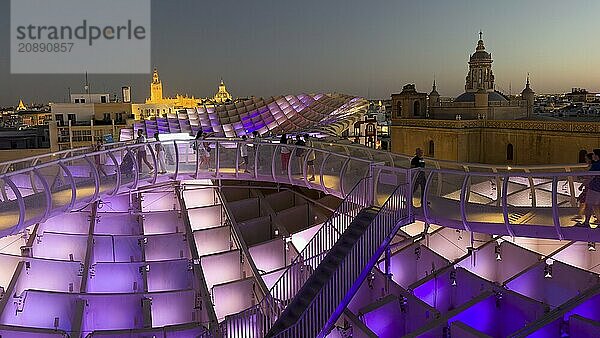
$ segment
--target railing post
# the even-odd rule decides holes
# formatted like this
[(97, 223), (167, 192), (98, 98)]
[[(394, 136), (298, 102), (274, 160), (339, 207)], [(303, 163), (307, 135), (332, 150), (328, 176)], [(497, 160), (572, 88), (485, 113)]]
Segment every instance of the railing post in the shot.
[(176, 179), (177, 179), (179, 171), (179, 163), (180, 159), (179, 152), (179, 148), (176, 140), (173, 140), (174, 149), (175, 157), (174, 155), (175, 168), (173, 178)]
[(371, 206), (375, 204), (376, 197), (376, 193), (375, 191), (376, 187), (376, 183), (374, 179), (375, 169), (373, 164), (369, 164), (369, 173), (365, 183), (366, 187), (365, 195), (366, 199), (366, 205)]
[[(220, 170), (220, 152), (219, 141), (216, 141), (215, 144), (215, 150), (216, 154), (215, 163), (215, 178), (219, 178)], [(210, 147), (210, 143), (209, 142), (208, 147)], [(209, 162), (210, 164), (210, 159)]]
[(407, 190), (405, 194), (406, 201), (405, 202), (407, 206), (409, 219), (414, 220), (413, 191), (414, 184), (413, 179), (413, 169), (406, 169), (406, 184)]
[(459, 204), (460, 206), (460, 210), (461, 220), (463, 224), (464, 230), (471, 232), (471, 229), (468, 223), (466, 212), (466, 204), (468, 201), (467, 192), (468, 186), (470, 179), (470, 174), (467, 172), (464, 177), (462, 187), (461, 185), (460, 198)]
[[(502, 190), (501, 193), (502, 193), (501, 197), (502, 205), (503, 217), (507, 231), (511, 237), (514, 237), (514, 233), (511, 226), (510, 220), (508, 214), (509, 214), (508, 205), (508, 188), (510, 180), (510, 176), (506, 173), (503, 178)], [(499, 185), (496, 189), (500, 189)]]
[(557, 197), (558, 193), (558, 177), (553, 175), (552, 180), (552, 209), (553, 221), (559, 240), (563, 240), (563, 236), (560, 227), (560, 225), (558, 199)]

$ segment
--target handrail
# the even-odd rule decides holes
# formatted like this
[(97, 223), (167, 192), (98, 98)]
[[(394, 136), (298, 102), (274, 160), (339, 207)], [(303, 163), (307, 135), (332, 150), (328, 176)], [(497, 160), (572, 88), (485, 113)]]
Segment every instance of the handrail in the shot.
[(410, 218), (409, 205), (406, 201), (408, 185), (400, 185), (394, 190), (365, 231), (327, 283), (310, 303), (297, 322), (275, 336), (284, 338), (301, 337), (325, 337), (333, 327), (335, 323), (387, 246), (400, 227), (413, 222)]
[[(221, 332), (227, 332), (229, 328), (236, 329), (236, 337), (245, 337), (248, 333), (239, 329), (251, 327), (253, 323), (256, 325), (255, 330), (263, 337), (272, 326), (283, 311), (285, 307), (302, 286), (311, 273), (311, 266), (316, 267), (350, 224), (356, 215), (368, 204), (369, 199), (367, 188), (370, 177), (360, 180), (336, 210), (321, 227), (304, 248), (285, 270), (271, 288), (269, 294), (258, 304), (239, 313), (227, 317), (222, 324)], [(260, 318), (255, 317), (260, 313)], [(252, 333), (247, 337), (253, 337)]]
[[(278, 148), (280, 143), (249, 140), (210, 138), (203, 140), (171, 141), (158, 141), (141, 144), (121, 144), (116, 148), (110, 148), (116, 144), (109, 144), (102, 151), (81, 153), (85, 148), (61, 152), (71, 156), (37, 164), (32, 168), (26, 168), (0, 174), (0, 195), (5, 202), (13, 201), (4, 205), (5, 211), (14, 215), (14, 224), (0, 224), (0, 235), (5, 235), (21, 229), (36, 220), (40, 222), (47, 218), (82, 205), (102, 196), (113, 195), (128, 189), (155, 183), (159, 175), (139, 172), (135, 159), (141, 148), (147, 148), (146, 154), (154, 168), (157, 164), (157, 155), (153, 149), (155, 144), (162, 144), (174, 159), (169, 165), (169, 179), (178, 179), (190, 175), (203, 178), (244, 180), (248, 178), (295, 185), (305, 186), (343, 197), (359, 179), (368, 175), (365, 165), (373, 165), (376, 160), (389, 161), (402, 156), (384, 152), (373, 152), (362, 146), (336, 144), (337, 147), (356, 148), (361, 152), (344, 151), (341, 155), (334, 149), (318, 149), (326, 143), (313, 142), (314, 147), (288, 145), (294, 158), (290, 160), (287, 172), (279, 174)], [(497, 190), (496, 207), (512, 207), (511, 202), (514, 192), (510, 192), (507, 205), (500, 204), (502, 180), (527, 179), (535, 203), (529, 206), (532, 211), (544, 210), (553, 204), (541, 202), (544, 181), (550, 182), (554, 176), (561, 182), (556, 189), (564, 188), (563, 180), (567, 180), (570, 188), (568, 197), (573, 207), (578, 193), (573, 184), (575, 180), (597, 175), (595, 172), (579, 171), (585, 169), (580, 165), (565, 167), (559, 172), (532, 172), (532, 166), (524, 172), (518, 171), (519, 167), (504, 171), (495, 167), (489, 172), (474, 171), (466, 165), (461, 169), (425, 169), (431, 173), (437, 174), (428, 176), (426, 187), (428, 191), (427, 202), (433, 201), (434, 196), (441, 197), (442, 185), (447, 185), (444, 175), (458, 175), (462, 177), (467, 171), (472, 180), (486, 178), (497, 183)], [(219, 150), (211, 153), (211, 160), (216, 168), (215, 172), (207, 172), (197, 166), (200, 156), (191, 149), (190, 145), (197, 142)], [(253, 148), (255, 161), (247, 167), (252, 175), (243, 174), (239, 158), (240, 144), (245, 143)], [(303, 149), (304, 156), (309, 153), (317, 154), (317, 161), (312, 169), (317, 180), (309, 182), (307, 160), (296, 162), (296, 148)], [(552, 203), (562, 203), (553, 213), (555, 222), (545, 225), (567, 224), (565, 217), (555, 218), (565, 213), (562, 197)], [(128, 176), (119, 162), (129, 156), (134, 159), (134, 169)], [(25, 207), (31, 208), (31, 202), (24, 203), (25, 198), (29, 201), (34, 195), (37, 200), (33, 203), (46, 211), (42, 213), (32, 214)], [(460, 210), (479, 204), (471, 202), (472, 193), (460, 194), (463, 205)], [(53, 193), (71, 189), (68, 194), (70, 201), (57, 203)], [(435, 221), (436, 214), (427, 208), (423, 211), (427, 221)], [(564, 239), (582, 239), (564, 231), (557, 231)], [(106, 169), (111, 168), (108, 174), (97, 165), (98, 158), (107, 158), (101, 165)], [(506, 231), (518, 235), (505, 219)], [(342, 168), (346, 175), (342, 178), (336, 169)], [(437, 178), (437, 189), (428, 189)], [(467, 213), (466, 224), (472, 229), (471, 222)], [(90, 193), (84, 193), (83, 187), (93, 188)], [(485, 232), (483, 228), (473, 228), (474, 231)], [(454, 190), (461, 190), (462, 186), (455, 186)], [(266, 165), (264, 171), (259, 162)], [(387, 170), (392, 168), (381, 163)], [(471, 189), (470, 183), (463, 188)], [(88, 173), (82, 177), (81, 170)], [(267, 157), (273, 161), (265, 163)], [(6, 218), (4, 223), (13, 222)], [(48, 195), (48, 187), (53, 191)], [(366, 161), (365, 154), (371, 159)], [(379, 154), (384, 157), (373, 156)], [(41, 191), (44, 195), (37, 195)]]

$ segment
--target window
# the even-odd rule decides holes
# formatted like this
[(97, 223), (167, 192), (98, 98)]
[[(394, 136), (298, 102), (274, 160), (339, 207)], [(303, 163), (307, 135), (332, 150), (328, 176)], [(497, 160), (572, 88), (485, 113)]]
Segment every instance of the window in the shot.
[(400, 101), (397, 104), (397, 113), (396, 117), (400, 118), (402, 114), (402, 105)]
[(579, 151), (579, 158), (578, 163), (586, 163), (586, 160), (587, 150), (583, 149)]
[(435, 145), (433, 140), (430, 140), (428, 146), (428, 156), (433, 157), (435, 154)]
[(107, 96), (101, 96), (101, 103), (107, 103)]
[(116, 122), (123, 122), (123, 114), (125, 113), (117, 113), (116, 116)]
[(109, 121), (111, 120), (110, 115), (110, 113), (104, 113), (103, 116), (103, 120), (105, 121)]
[(414, 116), (420, 116), (420, 103), (419, 101), (415, 101), (413, 105), (413, 112)]
[(64, 125), (64, 121), (63, 114), (55, 114), (55, 120), (57, 121), (57, 125), (59, 126), (63, 126)]
[(76, 122), (76, 115), (74, 114), (68, 114), (68, 120), (71, 121), (72, 124), (75, 124)]
[(514, 152), (513, 145), (509, 143), (507, 146), (506, 151), (506, 160), (509, 161), (513, 161), (514, 156)]

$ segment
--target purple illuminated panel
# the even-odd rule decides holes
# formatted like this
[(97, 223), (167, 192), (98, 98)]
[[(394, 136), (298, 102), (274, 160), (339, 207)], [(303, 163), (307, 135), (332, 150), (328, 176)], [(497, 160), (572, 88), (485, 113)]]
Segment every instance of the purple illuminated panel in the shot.
[(486, 334), (496, 337), (505, 337), (522, 328), (529, 323), (543, 316), (545, 312), (543, 304), (508, 291), (503, 291), (501, 297), (497, 295), (492, 295), (468, 308), (450, 319), (449, 323), (456, 321), (460, 321), (473, 328)]
[(571, 298), (579, 294), (585, 290), (597, 285), (598, 279), (597, 275), (571, 266), (560, 262), (555, 261), (552, 265), (552, 269), (551, 278), (548, 278), (546, 268), (543, 262), (533, 268), (528, 270), (507, 284), (507, 288), (529, 297), (543, 302), (555, 307), (559, 306)]
[(378, 337), (397, 337), (406, 334), (405, 330), (406, 326), (405, 322), (406, 318), (403, 314), (401, 309), (399, 300), (395, 297), (386, 297), (386, 299), (382, 300), (382, 304), (375, 309), (363, 315), (363, 320), (370, 330), (377, 334)]
[(142, 302), (143, 296), (138, 294), (132, 294), (128, 295), (88, 295), (83, 298), (87, 301), (87, 305), (84, 310), (83, 330), (89, 332), (97, 330), (137, 329), (142, 328), (144, 323), (142, 307)]

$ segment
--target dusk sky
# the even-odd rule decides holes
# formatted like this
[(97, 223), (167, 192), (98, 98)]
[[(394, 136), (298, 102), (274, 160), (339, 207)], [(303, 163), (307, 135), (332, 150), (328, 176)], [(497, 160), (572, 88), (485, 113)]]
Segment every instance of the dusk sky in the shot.
[[(508, 94), (511, 83), (513, 93), (522, 91), (527, 72), (531, 72), (532, 88), (539, 93), (570, 91), (571, 87), (583, 87), (593, 91), (600, 91), (600, 45), (596, 36), (600, 30), (600, 0), (528, 0), (376, 1), (353, 0), (333, 1), (240, 1), (154, 0), (152, 4), (152, 64), (158, 66), (166, 95), (181, 93), (204, 97), (213, 95), (222, 76), (233, 96), (267, 96), (307, 92), (340, 92), (378, 99), (388, 98), (392, 92), (399, 92), (405, 83), (415, 83), (420, 91), (430, 91), (434, 74), (442, 96), (455, 96), (463, 92), (469, 54), (475, 50), (479, 30), (483, 31), (485, 44), (494, 59), (493, 68), (498, 89)], [(0, 0), (0, 102), (0, 106), (15, 105), (20, 97), (26, 102), (65, 101), (68, 86), (74, 92), (83, 92), (84, 75), (11, 75), (9, 52), (10, 0)], [(131, 85), (134, 101), (140, 101), (149, 96), (150, 75), (90, 75), (92, 91), (116, 93), (122, 85)], [(120, 56), (115, 52), (115, 63)]]

